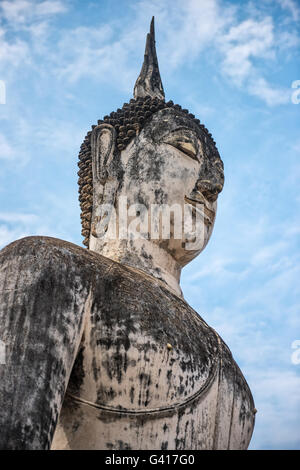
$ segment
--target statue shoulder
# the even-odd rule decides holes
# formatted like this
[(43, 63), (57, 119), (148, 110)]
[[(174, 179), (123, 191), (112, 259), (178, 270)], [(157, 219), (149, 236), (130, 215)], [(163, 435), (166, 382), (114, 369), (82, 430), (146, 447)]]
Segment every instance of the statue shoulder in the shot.
[(47, 273), (48, 278), (52, 274), (68, 287), (72, 288), (74, 287), (71, 274), (76, 276), (77, 281), (89, 284), (96, 273), (100, 273), (110, 269), (112, 264), (116, 264), (111, 260), (67, 241), (51, 237), (41, 236), (30, 236), (15, 241), (3, 248), (0, 252), (0, 263), (2, 276), (16, 276), (31, 279), (32, 280), (43, 277), (43, 273)]

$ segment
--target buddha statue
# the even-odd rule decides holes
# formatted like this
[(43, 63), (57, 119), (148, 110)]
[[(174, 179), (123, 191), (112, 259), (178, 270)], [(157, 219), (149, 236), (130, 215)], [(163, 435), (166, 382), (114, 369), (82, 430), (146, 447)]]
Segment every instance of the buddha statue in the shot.
[(224, 340), (185, 302), (180, 286), (180, 270), (204, 249), (212, 233), (216, 214), (218, 196), (224, 184), (223, 164), (212, 136), (194, 115), (165, 99), (155, 47), (154, 22), (152, 18), (142, 69), (134, 88), (134, 99), (102, 120), (87, 133), (79, 153), (79, 196), (85, 249), (68, 242), (48, 237), (28, 237), (11, 243), (0, 252), (1, 308), (0, 338), (6, 346), (6, 363), (1, 365), (0, 398), (0, 449), (167, 449), (171, 450), (216, 449), (247, 449), (252, 435), (256, 411), (250, 389)]

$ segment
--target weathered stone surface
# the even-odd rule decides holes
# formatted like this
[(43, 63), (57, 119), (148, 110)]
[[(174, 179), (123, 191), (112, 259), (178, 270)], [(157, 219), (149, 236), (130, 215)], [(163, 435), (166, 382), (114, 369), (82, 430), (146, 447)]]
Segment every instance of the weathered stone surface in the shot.
[(53, 239), (35, 237), (19, 240), (9, 245), (0, 252), (0, 338), (6, 345), (6, 363), (0, 365), (0, 449), (48, 449), (50, 445), (63, 398), (82, 333), (84, 312), (86, 307), (90, 287), (89, 268), (80, 259), (80, 254), (86, 251), (71, 244), (73, 251), (70, 251), (69, 244)]
[[(112, 448), (179, 449), (246, 448), (250, 439), (254, 420), (252, 396), (246, 383), (226, 346), (215, 332), (181, 299), (169, 291), (160, 281), (114, 262), (97, 254), (83, 250), (69, 243), (43, 237), (33, 237), (16, 242), (5, 249), (6, 259), (10, 253), (10, 263), (20, 253), (34, 253), (42, 272), (44, 255), (55, 260), (55, 272), (61, 273), (64, 267), (69, 273), (61, 287), (67, 292), (73, 292), (75, 278), (78, 291), (82, 292), (81, 303), (81, 312), (85, 311), (84, 332), (79, 351), (70, 380), (60, 419), (52, 448)], [(61, 401), (46, 393), (39, 397), (44, 403), (44, 410), (51, 409), (53, 402), (57, 403), (58, 413)], [(48, 302), (55, 310), (61, 302), (54, 291)], [(51, 378), (54, 391), (60, 382), (65, 386), (65, 381), (55, 373)], [(45, 359), (49, 362), (55, 360), (47, 355)], [(37, 361), (32, 364), (33, 369), (38, 365)], [(22, 385), (26, 391), (27, 385), (25, 381)], [(15, 383), (21, 379), (16, 376)]]
[(144, 58), (144, 61), (142, 67), (141, 72), (135, 84), (134, 91), (134, 96), (135, 98), (147, 96), (157, 97), (163, 100), (165, 96), (161, 80), (158, 63), (155, 44), (154, 18), (153, 16), (150, 27), (150, 32), (147, 36)]
[[(84, 332), (76, 362), (71, 377), (53, 448), (182, 448), (246, 448), (250, 440), (254, 419), (252, 398), (248, 386), (226, 347), (217, 334), (181, 299), (171, 293), (160, 281), (69, 243), (45, 237), (30, 237), (13, 243), (1, 251), (1, 338), (10, 346), (7, 350), (7, 365), (1, 365), (0, 400), (7, 405), (1, 409), (1, 448), (48, 448), (54, 429), (80, 338)], [(240, 440), (241, 431), (245, 436)]]
[[(89, 252), (67, 242), (47, 237), (30, 237), (13, 243), (0, 252), (0, 340), (6, 343), (6, 365), (0, 365), (0, 449), (48, 449), (52, 443), (52, 449), (246, 449), (252, 434), (255, 410), (250, 390), (229, 350), (217, 333), (184, 301), (179, 284), (181, 269), (204, 249), (212, 234), (217, 206), (217, 198), (224, 184), (223, 164), (211, 135), (195, 116), (171, 101), (165, 102), (158, 67), (152, 21), (147, 41), (144, 64), (135, 88), (135, 99), (102, 120), (86, 136), (79, 154), (79, 195), (84, 240)], [(202, 221), (194, 233), (191, 223), (178, 237), (175, 230), (183, 224), (170, 216), (170, 236), (165, 236), (163, 230), (156, 238), (145, 222), (153, 205), (173, 211), (175, 205), (182, 213), (187, 207), (193, 223), (201, 213)], [(145, 233), (137, 239), (130, 233), (112, 236), (115, 219), (119, 231), (125, 211), (131, 220), (137, 215), (131, 208), (139, 212), (139, 223)], [(192, 249), (189, 245), (192, 239), (198, 240)], [(59, 423), (53, 436), (59, 414)]]
[[(223, 165), (219, 155), (210, 140), (206, 139), (205, 132), (191, 119), (171, 107), (156, 112), (140, 133), (118, 157), (115, 153), (115, 133), (112, 126), (101, 124), (93, 130), (91, 140), (93, 164), (93, 208), (91, 222), (92, 229), (90, 237), (89, 248), (121, 263), (138, 268), (166, 282), (178, 295), (182, 293), (179, 285), (181, 269), (204, 249), (209, 240), (213, 230), (217, 206), (217, 197), (223, 186), (224, 178)], [(155, 239), (151, 233), (152, 225), (147, 222), (153, 213), (153, 208), (167, 208), (171, 211), (173, 206), (179, 208), (182, 215), (186, 208), (193, 210), (193, 204), (198, 205), (204, 213), (204, 219), (197, 234), (200, 243), (193, 249), (187, 249), (190, 233), (180, 233), (179, 237), (171, 233), (169, 238), (162, 237)], [(146, 236), (136, 238), (115, 236), (116, 221), (123, 220), (126, 207), (140, 209), (142, 222), (146, 222)], [(116, 217), (105, 217), (101, 211), (102, 205), (116, 208)], [(99, 174), (104, 173), (104, 168), (108, 175), (107, 179), (104, 183)], [(102, 219), (108, 224), (106, 234), (99, 227), (104, 226)], [(182, 229), (181, 225), (177, 222), (176, 228)], [(128, 226), (131, 218), (127, 215)], [(191, 147), (194, 153), (191, 157)]]

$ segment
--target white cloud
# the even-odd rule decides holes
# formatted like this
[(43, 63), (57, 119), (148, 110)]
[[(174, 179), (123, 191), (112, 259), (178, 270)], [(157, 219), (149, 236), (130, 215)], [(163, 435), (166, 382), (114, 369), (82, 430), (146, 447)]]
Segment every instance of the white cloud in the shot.
[(75, 82), (83, 76), (94, 76), (101, 80), (105, 77), (107, 72), (113, 73), (114, 69), (118, 70), (123, 69), (124, 61), (127, 57), (127, 53), (125, 45), (126, 39), (122, 42), (112, 40), (112, 35), (113, 31), (109, 25), (104, 25), (103, 27), (97, 28), (79, 27), (72, 30), (64, 32), (57, 46), (56, 54), (52, 58), (56, 66), (56, 71), (61, 77), (70, 81)]
[(28, 26), (27, 26), (26, 30), (31, 34), (34, 40), (43, 40), (46, 38), (49, 28), (48, 22), (46, 21), (39, 21), (41, 22), (34, 23)]
[[(80, 145), (85, 135), (85, 130), (71, 122), (61, 121), (58, 119), (53, 120), (49, 119), (45, 119), (40, 122), (39, 126), (36, 130), (35, 137), (40, 143), (41, 154), (46, 148), (47, 154), (51, 154), (56, 155), (58, 150), (65, 149), (64, 157), (66, 161), (69, 155), (73, 159), (75, 155), (79, 152)], [(60, 160), (61, 156), (59, 153), (58, 157)]]
[(22, 64), (26, 61), (28, 63), (30, 59), (29, 49), (28, 44), (24, 41), (20, 39), (16, 38), (14, 42), (11, 42), (5, 39), (4, 30), (0, 28), (0, 64), (9, 64), (10, 67), (16, 68)]
[(258, 64), (258, 60), (275, 61), (278, 46), (286, 49), (293, 48), (298, 42), (298, 36), (288, 31), (275, 32), (272, 16), (266, 16), (261, 19), (249, 18), (238, 23), (236, 9), (228, 6), (217, 0), (205, 0), (201, 2), (190, 0), (186, 2), (177, 2), (172, 6), (155, 2), (139, 2), (136, 6), (137, 16), (128, 29), (123, 30), (119, 38), (115, 38), (113, 28), (108, 25), (100, 28), (78, 28), (65, 34), (58, 47), (57, 70), (61, 76), (75, 82), (83, 76), (93, 76), (102, 81), (109, 73), (110, 79), (130, 83), (134, 81), (134, 75), (130, 69), (129, 60), (137, 44), (143, 43), (145, 18), (150, 9), (164, 25), (163, 39), (159, 45), (160, 58), (171, 70), (195, 59), (206, 48), (212, 48), (221, 58), (221, 72), (237, 86), (241, 87), (250, 94), (262, 99), (269, 107), (289, 102), (289, 90), (283, 89), (269, 83), (262, 73), (263, 64)]
[(277, 40), (277, 44), (276, 44), (279, 49), (285, 51), (294, 51), (294, 50), (298, 45), (299, 47), (300, 39), (297, 33), (285, 30), (283, 30)]
[(270, 245), (266, 245), (258, 249), (255, 253), (251, 260), (251, 264), (255, 267), (262, 266), (266, 265), (267, 262), (270, 262), (270, 260), (276, 260), (277, 256), (285, 251), (287, 247), (287, 243), (283, 241), (278, 241), (280, 242), (271, 243)]
[(1, 212), (0, 215), (0, 249), (1, 249), (11, 242), (29, 235), (33, 235), (39, 232), (39, 227), (40, 223), (38, 219), (35, 215), (31, 214), (13, 213), (5, 213)]
[(4, 225), (0, 225), (0, 249), (4, 248), (7, 245), (17, 239), (21, 238), (27, 234), (21, 232), (17, 230), (11, 230), (7, 227)]
[(28, 0), (12, 0), (14, 1), (3, 0), (0, 5), (0, 7), (2, 10), (2, 14), (6, 21), (15, 25), (21, 25), (43, 17), (54, 15), (60, 13), (66, 12), (66, 7), (61, 1), (57, 0), (40, 1)]
[[(0, 4), (4, 15), (11, 27), (16, 26), (29, 32), (32, 37), (30, 46), (17, 36), (13, 41), (4, 40), (3, 34), (0, 59), (18, 67), (24, 60), (33, 60), (34, 53), (44, 57), (40, 71), (46, 67), (62, 79), (73, 83), (84, 77), (93, 77), (100, 81), (116, 81), (120, 87), (127, 91), (133, 84), (136, 77), (136, 71), (132, 70), (131, 61), (136, 52), (136, 45), (144, 45), (145, 31), (148, 27), (145, 19), (156, 13), (158, 24), (163, 24), (162, 39), (159, 45), (159, 56), (169, 71), (192, 61), (209, 48), (214, 56), (220, 58), (220, 72), (236, 86), (248, 93), (261, 99), (269, 106), (281, 105), (288, 102), (288, 91), (270, 83), (264, 75), (264, 63), (258, 61), (277, 61), (277, 51), (284, 48), (287, 52), (295, 47), (299, 41), (297, 34), (289, 30), (275, 30), (273, 17), (262, 12), (258, 20), (257, 15), (249, 10), (247, 20), (238, 20), (238, 7), (226, 4), (220, 0), (188, 0), (184, 2), (162, 3), (155, 0), (137, 2), (132, 8), (135, 12), (130, 25), (118, 29), (122, 21), (91, 27), (77, 27), (72, 30), (62, 29), (58, 37), (54, 53), (52, 39), (47, 35), (49, 26), (48, 19), (67, 10), (66, 4), (59, 0), (45, 1), (23, 0), (4, 1)], [(282, 7), (297, 16), (297, 11), (294, 2), (281, 0)]]
[(41, 1), (43, 2), (37, 4), (36, 9), (36, 15), (39, 16), (45, 16), (52, 15), (60, 13), (63, 13), (67, 11), (66, 5), (60, 1), (56, 0), (49, 0), (47, 1)]
[(205, 48), (213, 45), (218, 37), (222, 36), (225, 30), (234, 21), (234, 9), (223, 4), (216, 0), (204, 0), (200, 2), (196, 0), (189, 0), (189, 1), (177, 3), (175, 9), (170, 8), (170, 17), (173, 21), (167, 22), (166, 32), (166, 40), (162, 46), (164, 57), (172, 67), (182, 66), (182, 63), (190, 61), (198, 56)]
[(274, 52), (272, 48), (274, 41), (273, 23), (271, 18), (267, 17), (261, 21), (257, 21), (249, 19), (236, 26), (231, 27), (228, 33), (219, 38), (220, 47), (224, 55), (222, 67), (225, 74), (229, 76), (231, 79), (239, 84), (253, 72), (254, 68), (253, 59), (260, 58), (267, 58), (274, 57)]
[(277, 1), (283, 9), (288, 11), (291, 15), (294, 21), (298, 21), (300, 17), (300, 9), (299, 7), (294, 0), (277, 0)]
[[(267, 449), (271, 448), (282, 449), (297, 449), (300, 441), (299, 425), (300, 411), (299, 413), (300, 393), (300, 378), (296, 370), (276, 368), (275, 364), (260, 372), (257, 368), (250, 373), (250, 379), (252, 383), (252, 389), (255, 399), (255, 404), (258, 411), (256, 418), (256, 424), (251, 446), (251, 448)], [(274, 363), (276, 363), (276, 357), (274, 357)]]
[(248, 84), (248, 89), (251, 94), (260, 98), (268, 105), (271, 106), (286, 104), (291, 102), (291, 90), (282, 88), (277, 88), (270, 84), (262, 77), (258, 77), (250, 80)]
[(27, 0), (19, 0), (11, 1), (5, 0), (1, 2), (0, 7), (2, 11), (2, 14), (6, 21), (19, 23), (23, 23), (28, 15), (28, 14), (33, 7), (32, 2)]
[(298, 44), (298, 37), (288, 31), (282, 31), (278, 37), (275, 35), (273, 19), (269, 16), (261, 20), (249, 19), (244, 21), (236, 26), (231, 27), (228, 33), (219, 38), (220, 48), (224, 55), (222, 66), (223, 73), (232, 80), (235, 84), (248, 91), (248, 93), (261, 99), (269, 106), (275, 106), (289, 103), (291, 94), (289, 89), (277, 87), (268, 82), (261, 74), (260, 67), (256, 63), (259, 59), (276, 61), (276, 50), (278, 43), (281, 49), (288, 49), (293, 47)]
[[(71, 204), (66, 204), (65, 200), (61, 200), (56, 196), (51, 194), (48, 198), (49, 205), (48, 210), (42, 214), (38, 214), (17, 212), (0, 212), (0, 250), (8, 244), (20, 238), (31, 236), (50, 236), (75, 242), (72, 237), (68, 236), (70, 219), (73, 220), (75, 211)], [(60, 219), (53, 222), (53, 217), (57, 216), (58, 207), (62, 208), (59, 213), (65, 216)], [(70, 209), (66, 212), (66, 205)], [(47, 194), (42, 195), (47, 198)]]
[(0, 159), (9, 159), (13, 158), (14, 154), (14, 152), (13, 148), (8, 142), (6, 138), (3, 134), (0, 134)]
[[(32, 0), (15, 0), (11, 1), (5, 0), (0, 3), (0, 64), (9, 65), (10, 69), (14, 69), (24, 65), (30, 63), (34, 66), (34, 61), (33, 52), (36, 50), (41, 50), (42, 43), (46, 38), (49, 26), (48, 21), (52, 16), (67, 11), (66, 6), (59, 0), (40, 1)], [(26, 39), (20, 36), (21, 32), (26, 32), (30, 34), (32, 38)], [(8, 34), (12, 29), (14, 32), (13, 36)]]
[(9, 212), (11, 213), (0, 212), (0, 222), (7, 222), (11, 223), (11, 222), (15, 223), (32, 224), (36, 222), (37, 218), (37, 216), (33, 214), (15, 213)]
[[(195, 272), (189, 275), (187, 279), (190, 282), (198, 281), (199, 279), (204, 278), (212, 277), (216, 281), (222, 280), (228, 282), (231, 278), (233, 282), (237, 274), (235, 273), (234, 266), (237, 261), (235, 255), (223, 256), (219, 253), (215, 253), (210, 259), (208, 263), (202, 266)], [(238, 276), (241, 278), (244, 272), (240, 271)]]

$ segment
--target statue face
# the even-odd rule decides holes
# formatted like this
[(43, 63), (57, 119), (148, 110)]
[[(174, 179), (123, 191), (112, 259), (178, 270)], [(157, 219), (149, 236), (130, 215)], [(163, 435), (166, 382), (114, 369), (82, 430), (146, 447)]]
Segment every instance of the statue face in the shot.
[[(171, 218), (171, 237), (166, 239), (160, 234), (159, 239), (153, 239), (153, 243), (159, 244), (163, 248), (169, 251), (179, 264), (183, 266), (200, 253), (206, 245), (212, 233), (216, 213), (218, 193), (222, 190), (224, 181), (223, 164), (215, 147), (207, 135), (192, 119), (179, 113), (175, 109), (169, 108), (156, 112), (140, 133), (121, 154), (122, 167), (124, 172), (121, 185), (118, 191), (118, 197), (126, 195), (128, 205), (141, 204), (148, 209), (153, 205), (179, 206), (187, 211), (194, 223), (197, 215), (200, 216), (200, 226), (184, 232), (181, 238), (174, 238), (175, 224), (179, 222)], [(152, 240), (150, 232), (148, 237)]]

